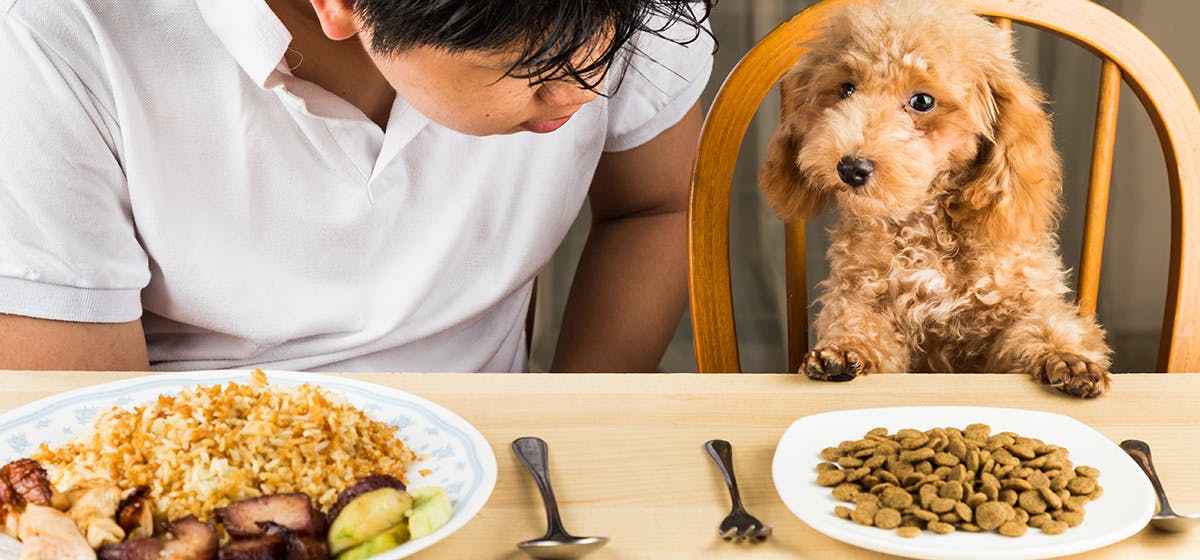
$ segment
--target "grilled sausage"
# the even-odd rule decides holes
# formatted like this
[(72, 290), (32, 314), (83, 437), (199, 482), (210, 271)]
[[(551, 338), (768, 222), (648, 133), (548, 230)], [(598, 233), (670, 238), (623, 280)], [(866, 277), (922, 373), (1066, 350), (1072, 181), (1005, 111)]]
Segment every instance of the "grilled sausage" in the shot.
[(285, 558), (286, 550), (286, 544), (281, 537), (270, 535), (264, 535), (259, 537), (232, 541), (221, 547), (218, 554), (218, 560), (279, 560)]
[(214, 512), (218, 520), (229, 534), (236, 539), (261, 536), (265, 534), (264, 529), (259, 525), (263, 522), (272, 522), (294, 531), (300, 536), (323, 536), (326, 524), (324, 515), (312, 505), (311, 499), (305, 493), (291, 493), (264, 496), (242, 500), (218, 509)]
[(164, 546), (160, 539), (153, 537), (145, 537), (121, 543), (103, 546), (99, 551), (99, 560), (158, 560)]
[(210, 560), (217, 558), (218, 548), (218, 537), (213, 527), (208, 523), (202, 522), (194, 516), (190, 515), (181, 519), (169, 522), (166, 527), (169, 535), (163, 542), (162, 557), (177, 560)]

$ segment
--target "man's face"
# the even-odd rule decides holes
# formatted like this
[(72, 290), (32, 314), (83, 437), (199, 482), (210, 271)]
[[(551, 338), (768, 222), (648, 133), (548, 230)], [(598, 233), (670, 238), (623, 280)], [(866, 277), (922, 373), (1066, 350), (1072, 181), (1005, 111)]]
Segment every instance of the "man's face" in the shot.
[(515, 56), (503, 53), (453, 52), (427, 47), (413, 47), (393, 56), (384, 56), (367, 49), (371, 58), (397, 94), (434, 122), (461, 133), (480, 136), (521, 132), (549, 133), (561, 127), (582, 105), (595, 99), (598, 93), (584, 88), (570, 78), (550, 81), (532, 85), (530, 79), (505, 76)]

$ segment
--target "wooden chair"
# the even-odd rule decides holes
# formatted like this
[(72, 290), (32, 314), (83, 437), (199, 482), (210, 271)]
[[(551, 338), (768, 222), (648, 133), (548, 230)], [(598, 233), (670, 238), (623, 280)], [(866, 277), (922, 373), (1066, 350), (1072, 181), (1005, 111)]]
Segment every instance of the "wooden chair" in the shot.
[[(1121, 17), (1088, 0), (1059, 0), (1040, 2), (1017, 0), (963, 0), (976, 13), (1007, 29), (1015, 21), (1071, 39), (1101, 58), (1102, 64), (1082, 251), (1077, 292), (1082, 314), (1095, 313), (1121, 81), (1125, 81), (1136, 94), (1156, 128), (1165, 157), (1172, 205), (1170, 266), (1157, 370), (1167, 372), (1200, 371), (1200, 172), (1200, 112), (1190, 88), (1164, 53), (1148, 38)], [(689, 288), (698, 372), (740, 372), (740, 365), (734, 320), (729, 264), (729, 207), (735, 160), (749, 123), (767, 93), (802, 55), (831, 10), (840, 4), (863, 0), (826, 0), (800, 13), (768, 34), (741, 59), (722, 85), (707, 116), (700, 141), (689, 205)], [(808, 349), (804, 222), (785, 223), (788, 368), (797, 372)]]

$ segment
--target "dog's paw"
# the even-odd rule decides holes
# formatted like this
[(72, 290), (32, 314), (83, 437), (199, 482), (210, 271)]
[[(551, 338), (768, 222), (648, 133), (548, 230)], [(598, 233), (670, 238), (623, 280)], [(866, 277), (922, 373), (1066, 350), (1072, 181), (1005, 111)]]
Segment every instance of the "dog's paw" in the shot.
[(863, 362), (858, 353), (852, 350), (843, 350), (833, 346), (826, 345), (817, 347), (809, 352), (800, 371), (813, 379), (827, 381), (848, 381), (865, 372)]
[(1033, 376), (1036, 380), (1071, 395), (1083, 398), (1092, 398), (1100, 396), (1110, 388), (1110, 376), (1103, 368), (1091, 361), (1075, 354), (1064, 353), (1050, 355), (1040, 364), (1034, 366)]

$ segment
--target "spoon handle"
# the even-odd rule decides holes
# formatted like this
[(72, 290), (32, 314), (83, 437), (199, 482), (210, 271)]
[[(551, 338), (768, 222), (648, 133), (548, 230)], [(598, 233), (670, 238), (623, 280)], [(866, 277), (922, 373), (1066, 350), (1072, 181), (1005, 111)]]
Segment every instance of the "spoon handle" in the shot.
[(1131, 439), (1120, 442), (1120, 447), (1130, 455), (1149, 478), (1160, 504), (1159, 515), (1174, 515), (1152, 461), (1150, 447), (1142, 440)]
[(730, 443), (724, 440), (714, 439), (705, 443), (704, 447), (718, 468), (723, 477), (731, 496), (733, 510), (743, 509), (739, 489), (734, 472), (732, 458), (732, 448)]
[(547, 521), (547, 535), (566, 535), (560, 516), (558, 506), (549, 478), (548, 453), (548, 447), (545, 441), (536, 437), (522, 437), (512, 441), (512, 448), (533, 479), (540, 493), (545, 506)]

